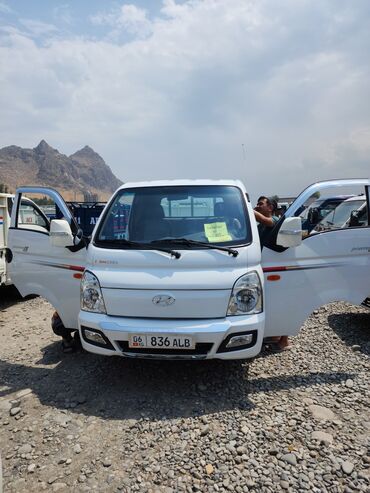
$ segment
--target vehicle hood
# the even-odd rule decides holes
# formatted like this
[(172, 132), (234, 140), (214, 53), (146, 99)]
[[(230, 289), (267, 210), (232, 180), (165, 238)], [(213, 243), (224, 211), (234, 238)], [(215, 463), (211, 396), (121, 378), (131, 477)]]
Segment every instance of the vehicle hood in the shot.
[(239, 255), (234, 257), (223, 251), (211, 250), (181, 250), (181, 258), (177, 259), (164, 252), (152, 250), (113, 250), (97, 249), (87, 260), (86, 269), (92, 271), (98, 278), (102, 288), (129, 289), (231, 289), (236, 279), (246, 272), (250, 263), (254, 264), (259, 262), (252, 258), (248, 247), (238, 249)]
[[(176, 259), (164, 252), (143, 250), (99, 251), (88, 264), (87, 269), (92, 271), (98, 278), (101, 286), (107, 313), (111, 316), (185, 319), (190, 318), (218, 318), (226, 316), (231, 291), (236, 280), (247, 272), (250, 254), (247, 247), (239, 248), (240, 254), (235, 258), (226, 252), (214, 250), (181, 250), (181, 259)], [(261, 257), (259, 251), (255, 258)]]

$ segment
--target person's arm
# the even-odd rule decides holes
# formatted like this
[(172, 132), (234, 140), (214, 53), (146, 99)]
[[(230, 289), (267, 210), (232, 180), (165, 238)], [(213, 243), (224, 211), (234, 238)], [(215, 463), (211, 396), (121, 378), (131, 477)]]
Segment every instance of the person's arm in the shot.
[(255, 217), (257, 222), (261, 223), (269, 227), (273, 227), (275, 223), (275, 222), (272, 217), (267, 217), (257, 211), (254, 210)]

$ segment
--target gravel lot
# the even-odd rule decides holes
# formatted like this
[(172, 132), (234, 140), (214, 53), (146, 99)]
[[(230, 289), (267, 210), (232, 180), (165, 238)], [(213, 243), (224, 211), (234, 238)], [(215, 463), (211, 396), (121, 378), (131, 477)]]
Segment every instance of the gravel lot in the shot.
[(0, 295), (0, 446), (2, 456), (5, 492), (37, 492), (124, 491), (157, 492), (288, 491), (333, 492), (370, 491), (370, 395), (369, 391), (370, 311), (338, 302), (324, 307), (310, 318), (298, 336), (292, 339), (292, 351), (278, 354), (265, 353), (251, 363), (138, 361), (119, 358), (105, 358), (85, 353), (62, 355), (59, 341), (50, 328), (51, 306), (41, 298), (22, 301), (6, 289)]

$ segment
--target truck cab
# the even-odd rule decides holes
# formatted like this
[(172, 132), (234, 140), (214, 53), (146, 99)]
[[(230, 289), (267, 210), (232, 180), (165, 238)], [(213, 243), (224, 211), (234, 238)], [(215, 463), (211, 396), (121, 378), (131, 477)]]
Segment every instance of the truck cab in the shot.
[[(301, 218), (294, 215), (312, 195), (327, 188), (352, 185), (363, 187), (368, 205), (370, 180), (365, 179), (316, 183), (305, 190), (288, 209), (271, 232), (271, 241), (262, 251), (252, 205), (244, 185), (235, 180), (186, 180), (128, 183), (118, 189), (107, 204), (97, 222), (89, 244), (84, 244), (79, 228), (64, 201), (56, 191), (40, 188), (35, 191), (53, 197), (62, 213), (63, 219), (53, 219), (40, 230), (20, 228), (18, 210), (13, 210), (9, 238), (11, 275), (21, 294), (41, 294), (54, 306), (66, 327), (79, 330), (84, 349), (99, 354), (132, 357), (184, 359), (250, 359), (260, 352), (264, 337), (296, 334), (304, 321), (313, 310), (330, 301), (344, 300), (359, 304), (368, 296), (368, 281), (370, 266), (369, 225), (303, 236)], [(17, 191), (16, 204), (36, 189), (24, 188)]]

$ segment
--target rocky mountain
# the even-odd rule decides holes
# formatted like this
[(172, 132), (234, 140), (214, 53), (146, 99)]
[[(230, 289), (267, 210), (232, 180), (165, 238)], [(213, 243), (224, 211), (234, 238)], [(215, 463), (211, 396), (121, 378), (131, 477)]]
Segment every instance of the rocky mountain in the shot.
[(97, 196), (99, 200), (106, 200), (122, 183), (112, 172), (101, 156), (88, 146), (81, 149), (70, 156), (66, 156), (50, 146), (43, 139), (34, 149), (26, 149), (13, 145), (0, 149), (0, 183), (7, 185), (10, 192), (23, 185), (30, 185), (47, 186), (57, 189), (63, 196), (69, 200), (75, 199), (80, 200), (87, 196)]

